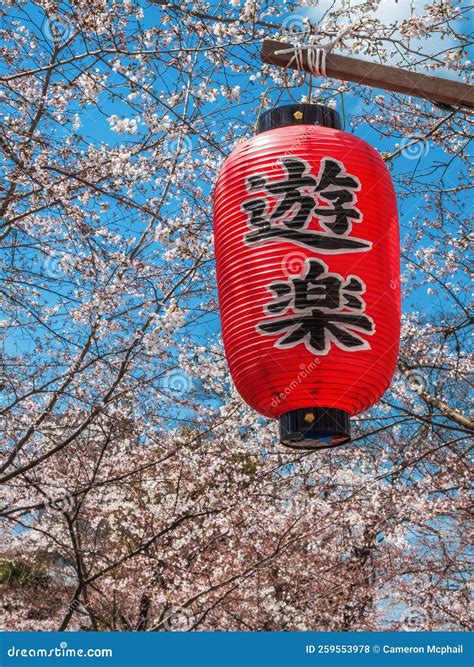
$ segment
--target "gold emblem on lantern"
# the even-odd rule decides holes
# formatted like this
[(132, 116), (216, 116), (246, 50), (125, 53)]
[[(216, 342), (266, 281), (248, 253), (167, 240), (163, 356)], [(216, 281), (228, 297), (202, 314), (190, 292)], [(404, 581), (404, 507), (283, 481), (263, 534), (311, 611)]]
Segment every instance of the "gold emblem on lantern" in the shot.
[(315, 419), (315, 417), (313, 413), (312, 412), (308, 412), (304, 417), (304, 421), (308, 423), (312, 423)]
[(300, 111), (295, 111), (293, 115), (296, 120), (301, 120), (303, 117), (303, 113)]

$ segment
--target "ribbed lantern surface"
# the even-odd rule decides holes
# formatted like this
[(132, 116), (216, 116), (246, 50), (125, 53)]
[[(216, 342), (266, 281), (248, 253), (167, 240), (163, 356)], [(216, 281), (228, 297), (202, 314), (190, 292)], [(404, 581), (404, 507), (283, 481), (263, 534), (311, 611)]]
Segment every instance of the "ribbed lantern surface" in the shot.
[(304, 123), (308, 105), (279, 108), (291, 112), (295, 123), (263, 132), (237, 147), (225, 162), (219, 174), (215, 192), (214, 227), (219, 301), (225, 350), (232, 378), (241, 397), (260, 414), (280, 420), (282, 441), (290, 446), (314, 448), (336, 445), (349, 440), (349, 417), (362, 412), (375, 403), (389, 386), (397, 361), (400, 321), (399, 266), (399, 240), (396, 200), (389, 172), (376, 150), (361, 139), (332, 127)]

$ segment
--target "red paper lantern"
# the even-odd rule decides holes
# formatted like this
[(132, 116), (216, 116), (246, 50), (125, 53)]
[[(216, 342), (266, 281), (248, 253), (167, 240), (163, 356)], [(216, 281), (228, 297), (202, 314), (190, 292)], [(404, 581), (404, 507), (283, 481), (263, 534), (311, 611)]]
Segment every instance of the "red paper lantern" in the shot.
[(280, 107), (261, 116), (258, 135), (235, 148), (220, 170), (215, 193), (215, 242), (219, 301), (226, 357), (236, 388), (245, 401), (260, 414), (280, 420), (280, 441), (292, 447), (317, 448), (337, 445), (350, 440), (350, 417), (364, 411), (377, 402), (389, 385), (396, 366), (400, 328), (399, 239), (396, 199), (390, 175), (378, 152), (361, 139), (341, 130), (337, 113), (325, 107), (303, 104)]

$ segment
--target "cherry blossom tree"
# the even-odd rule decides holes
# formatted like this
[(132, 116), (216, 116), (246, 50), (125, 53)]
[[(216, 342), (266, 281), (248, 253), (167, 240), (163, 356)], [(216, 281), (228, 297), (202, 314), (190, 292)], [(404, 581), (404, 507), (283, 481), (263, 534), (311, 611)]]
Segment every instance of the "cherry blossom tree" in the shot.
[[(228, 3), (82, 0), (72, 3), (10, 0), (2, 12), (1, 123), (2, 184), (1, 203), (2, 438), (0, 461), (2, 540), (0, 579), (2, 627), (18, 630), (295, 630), (466, 629), (468, 625), (468, 447), (473, 425), (469, 415), (467, 266), (470, 115), (465, 111), (331, 80), (323, 81), (260, 64), (259, 49), (263, 37), (326, 43), (348, 25), (338, 50), (380, 62), (470, 80), (466, 3), (447, 0), (406, 4), (395, 17), (385, 1), (280, 3), (232, 0)], [(313, 453), (288, 451), (278, 443), (276, 427), (245, 406), (230, 381), (220, 338), (212, 246), (212, 190), (218, 168), (235, 144), (251, 136), (261, 111), (291, 99), (338, 106), (347, 128), (378, 147), (392, 172), (400, 205), (403, 269), (400, 278), (404, 299), (400, 361), (392, 386), (374, 409), (355, 418), (353, 443), (338, 449)]]

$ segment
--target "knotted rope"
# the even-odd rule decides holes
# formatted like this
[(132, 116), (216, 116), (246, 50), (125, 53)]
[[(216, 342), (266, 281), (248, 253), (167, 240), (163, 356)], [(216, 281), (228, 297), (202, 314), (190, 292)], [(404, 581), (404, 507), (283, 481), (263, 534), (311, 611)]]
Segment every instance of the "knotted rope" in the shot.
[(307, 61), (308, 67), (312, 75), (327, 78), (326, 67), (327, 54), (331, 52), (338, 43), (350, 30), (352, 26), (345, 26), (339, 30), (334, 40), (325, 45), (315, 44), (294, 44), (288, 49), (279, 50), (275, 51), (275, 55), (294, 53), (288, 64), (289, 68), (295, 61), (296, 69), (303, 71), (304, 55), (305, 50), (307, 54)]

